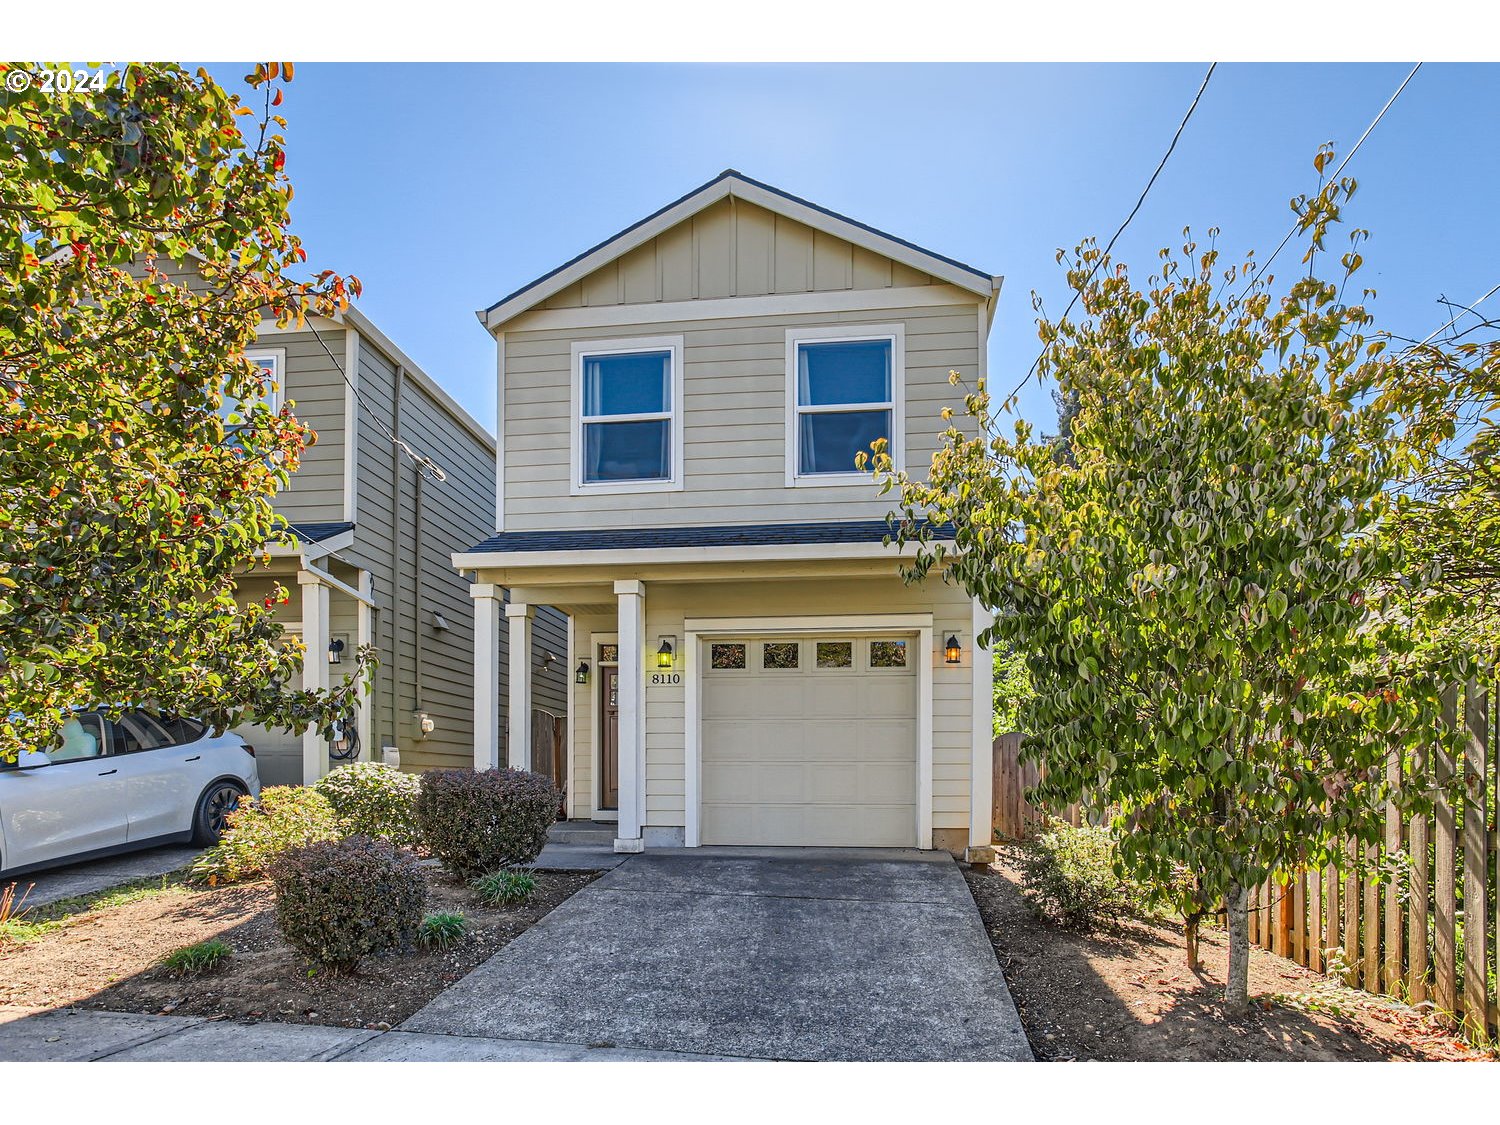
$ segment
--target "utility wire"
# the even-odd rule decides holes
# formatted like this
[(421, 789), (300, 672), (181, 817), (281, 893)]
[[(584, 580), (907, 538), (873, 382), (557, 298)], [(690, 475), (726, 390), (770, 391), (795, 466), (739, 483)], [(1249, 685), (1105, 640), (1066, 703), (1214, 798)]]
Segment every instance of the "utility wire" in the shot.
[[(399, 438), (370, 403), (364, 398), (363, 394), (345, 371), (342, 364), (324, 340), (310, 317), (303, 322), (313, 334), (360, 404), (364, 406), (393, 445), (400, 449), (424, 472), (439, 482), (446, 481), (446, 473), (430, 456), (419, 454), (404, 440)], [(352, 327), (346, 325), (346, 331), (355, 331)]]
[(1454, 326), (1464, 313), (1468, 313), (1478, 316), (1475, 310), (1480, 304), (1500, 290), (1500, 284), (1497, 284), (1467, 306), (1459, 306), (1461, 310), (1451, 319), (1417, 344), (1415, 347), (1422, 347), (1429, 343), (1446, 330)]
[[(1200, 86), (1163, 155), (1132, 209), (1110, 240), (1084, 281), (1084, 287), (1091, 281), (1103, 262), (1107, 260), (1112, 247), (1139, 211), (1153, 186), (1174, 151), (1208, 84), (1217, 66), (1216, 62), (1209, 66)], [(1038, 355), (1025, 376), (1002, 402), (1007, 402), (1020, 392), (1036, 372), (1042, 358), (1046, 353), (1045, 347)], [(1078, 300), (1079, 292), (1075, 289), (1073, 296), (1060, 318), (1065, 320)]]
[[(1384, 116), (1424, 64), (1418, 62), (1407, 75), (1333, 173), (1331, 179), (1336, 180)], [(1299, 222), (1294, 224), (1269, 257), (1256, 270), (1251, 279), (1252, 284), (1271, 264), (1301, 227)]]

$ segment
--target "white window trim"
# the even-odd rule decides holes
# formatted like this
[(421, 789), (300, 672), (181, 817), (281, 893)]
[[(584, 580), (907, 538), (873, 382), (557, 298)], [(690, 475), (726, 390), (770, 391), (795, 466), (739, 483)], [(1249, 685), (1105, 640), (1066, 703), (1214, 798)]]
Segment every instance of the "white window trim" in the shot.
[(252, 361), (270, 359), (274, 362), (273, 387), (263, 400), (273, 414), (278, 412), (285, 400), (285, 386), (287, 353), (285, 348), (275, 348), (257, 347), (248, 349), (244, 353), (245, 358)]
[[(574, 342), (571, 349), (570, 406), (570, 495), (623, 494), (682, 490), (684, 486), (683, 441), (684, 417), (683, 394), (683, 336), (669, 336)], [(583, 448), (582, 385), (584, 359), (591, 357), (667, 350), (671, 357), (671, 410), (667, 416), (670, 424), (669, 453), (672, 468), (669, 477), (663, 480), (583, 482), (582, 459)], [(662, 414), (614, 415), (596, 420), (621, 421), (660, 419)]]
[[(787, 487), (872, 486), (874, 477), (866, 472), (800, 474), (799, 469), (798, 418), (803, 413), (845, 411), (860, 404), (841, 404), (837, 406), (805, 408), (798, 405), (798, 346), (803, 343), (858, 342), (884, 340), (891, 344), (891, 396), (888, 407), (892, 415), (889, 451), (897, 472), (905, 468), (905, 388), (906, 376), (904, 323), (885, 325), (846, 325), (786, 329), (785, 483)], [(872, 408), (879, 409), (881, 404), (871, 404)]]

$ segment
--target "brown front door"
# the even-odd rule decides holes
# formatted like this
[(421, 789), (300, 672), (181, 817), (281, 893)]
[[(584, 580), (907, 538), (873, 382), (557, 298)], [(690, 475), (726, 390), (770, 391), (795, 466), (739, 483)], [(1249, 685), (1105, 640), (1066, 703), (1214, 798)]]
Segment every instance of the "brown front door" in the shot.
[(618, 666), (601, 666), (600, 683), (602, 720), (601, 727), (601, 809), (616, 810), (618, 806)]

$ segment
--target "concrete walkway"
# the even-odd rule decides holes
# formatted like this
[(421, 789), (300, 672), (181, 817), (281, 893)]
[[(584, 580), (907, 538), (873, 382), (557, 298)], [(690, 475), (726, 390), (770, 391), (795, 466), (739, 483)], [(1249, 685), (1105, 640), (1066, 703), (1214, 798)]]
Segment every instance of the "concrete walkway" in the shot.
[(673, 1052), (616, 1049), (600, 1045), (491, 1039), (450, 1035), (428, 1035), (395, 1030), (387, 1032), (271, 1022), (248, 1023), (67, 1008), (38, 1013), (0, 1008), (0, 1062), (163, 1061), (260, 1062), (343, 1061), (716, 1061), (705, 1057)]
[(957, 865), (943, 852), (704, 849), (649, 851), (630, 859), (578, 893), (402, 1025), (406, 1031), (546, 1043), (604, 1043), (629, 1049), (744, 1058), (823, 1060), (1029, 1060), (1031, 1052), (979, 915)]
[(34, 884), (26, 899), (26, 907), (46, 905), (63, 899), (95, 894), (138, 879), (165, 875), (187, 868), (202, 850), (182, 844), (155, 848), (43, 870), (0, 880), (5, 883), (16, 882), (18, 899), (30, 884)]

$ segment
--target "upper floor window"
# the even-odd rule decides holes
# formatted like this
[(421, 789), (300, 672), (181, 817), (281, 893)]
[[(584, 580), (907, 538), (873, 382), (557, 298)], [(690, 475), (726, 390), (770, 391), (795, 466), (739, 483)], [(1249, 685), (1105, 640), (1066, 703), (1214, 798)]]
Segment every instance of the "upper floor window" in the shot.
[(280, 348), (251, 351), (246, 353), (246, 358), (262, 372), (264, 391), (258, 397), (240, 398), (225, 394), (218, 412), (226, 426), (238, 425), (247, 420), (247, 411), (256, 402), (263, 402), (273, 413), (280, 409), (285, 352)]
[(855, 466), (858, 453), (870, 453), (872, 443), (883, 438), (898, 469), (902, 466), (904, 339), (903, 327), (794, 329), (787, 331), (788, 369), (787, 478), (788, 485), (856, 483), (870, 479)]
[(682, 488), (682, 424), (680, 403), (682, 394), (682, 337), (671, 337), (579, 344), (573, 346), (573, 491), (641, 491)]

